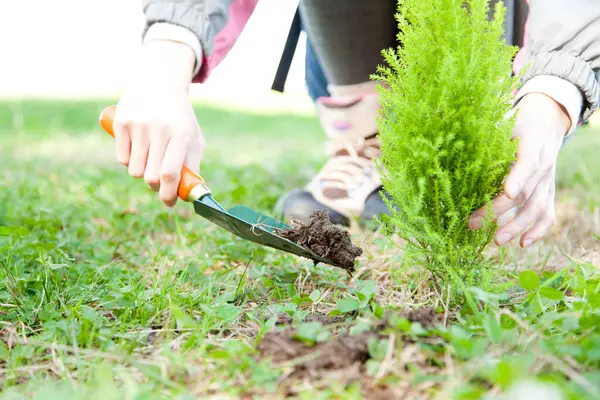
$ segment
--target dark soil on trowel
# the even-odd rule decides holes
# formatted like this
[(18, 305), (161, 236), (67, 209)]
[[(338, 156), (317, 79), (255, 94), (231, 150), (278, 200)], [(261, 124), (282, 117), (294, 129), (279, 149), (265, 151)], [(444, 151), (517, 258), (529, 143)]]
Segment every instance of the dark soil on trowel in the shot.
[(328, 217), (327, 211), (319, 210), (312, 213), (307, 224), (295, 222), (291, 228), (278, 232), (280, 236), (298, 244), (310, 250), (316, 254), (332, 261), (332, 263), (343, 268), (351, 274), (354, 270), (355, 259), (363, 253), (362, 249), (354, 245), (348, 232), (332, 224)]
[[(373, 338), (377, 339), (383, 337), (381, 332), (388, 326), (387, 317), (383, 319), (369, 331), (354, 335), (350, 335), (346, 330), (341, 334), (326, 342), (318, 343), (314, 346), (310, 346), (294, 338), (294, 330), (290, 327), (280, 331), (270, 332), (264, 335), (258, 346), (258, 350), (261, 358), (270, 358), (274, 363), (279, 364), (290, 362), (294, 369), (291, 375), (300, 378), (317, 379), (325, 373), (348, 370), (350, 368), (357, 372), (358, 377), (364, 375), (363, 366), (369, 358), (369, 341)], [(402, 313), (405, 318), (412, 322), (418, 322), (425, 327), (430, 326), (440, 319), (433, 308), (423, 308)], [(315, 318), (325, 325), (342, 322), (338, 319), (325, 316)], [(279, 317), (283, 325), (287, 322), (287, 318)]]

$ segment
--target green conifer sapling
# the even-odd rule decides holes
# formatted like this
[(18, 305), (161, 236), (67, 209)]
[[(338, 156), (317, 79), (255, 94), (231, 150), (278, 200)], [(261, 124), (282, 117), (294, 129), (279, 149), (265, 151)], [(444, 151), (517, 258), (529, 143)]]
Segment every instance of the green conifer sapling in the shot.
[(516, 49), (507, 45), (503, 37), (504, 6), (500, 2), (495, 6), (493, 19), (488, 18), (490, 8), (488, 0), (399, 0), (396, 17), (400, 28), (398, 48), (382, 51), (388, 66), (380, 67), (373, 77), (383, 83), (379, 87), (382, 106), (378, 121), (383, 154), (381, 158), (383, 186), (393, 199), (388, 205), (396, 211), (382, 221), (387, 233), (399, 235), (407, 241), (407, 253), (446, 282), (451, 276), (458, 277), (468, 285), (478, 284), (484, 263), (482, 251), (492, 239), (496, 226), (491, 222), (475, 232), (468, 228), (468, 217), (477, 209), (487, 204), (503, 190), (502, 184), (515, 158), (517, 143), (511, 139), (515, 119), (506, 117), (511, 109), (512, 89), (516, 79), (510, 78), (512, 58)]

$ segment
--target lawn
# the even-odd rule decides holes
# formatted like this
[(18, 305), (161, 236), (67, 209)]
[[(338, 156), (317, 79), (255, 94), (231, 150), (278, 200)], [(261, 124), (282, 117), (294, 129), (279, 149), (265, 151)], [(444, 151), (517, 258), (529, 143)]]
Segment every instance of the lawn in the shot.
[[(558, 390), (565, 399), (600, 399), (600, 189), (600, 132), (585, 126), (564, 146), (559, 166), (557, 224), (549, 238), (525, 251), (514, 245), (487, 251), (501, 273), (502, 293), (488, 293), (479, 288), (470, 289), (478, 307), (449, 307), (447, 292), (437, 290), (425, 269), (402, 261), (402, 244), (371, 231), (350, 230), (355, 241), (365, 249), (351, 278), (341, 269), (317, 264), (243, 241), (193, 214), (191, 205), (180, 202), (173, 210), (164, 207), (142, 181), (131, 178), (115, 160), (112, 140), (97, 127), (98, 114), (111, 100), (61, 102), (29, 101), (0, 103), (0, 281), (0, 393), (4, 399), (68, 399), (249, 398), (440, 399), (561, 398), (542, 391)], [(323, 162), (323, 135), (315, 117), (285, 114), (262, 115), (197, 105), (196, 109), (209, 145), (201, 170), (222, 205), (243, 204), (271, 214), (278, 196), (305, 183)]]

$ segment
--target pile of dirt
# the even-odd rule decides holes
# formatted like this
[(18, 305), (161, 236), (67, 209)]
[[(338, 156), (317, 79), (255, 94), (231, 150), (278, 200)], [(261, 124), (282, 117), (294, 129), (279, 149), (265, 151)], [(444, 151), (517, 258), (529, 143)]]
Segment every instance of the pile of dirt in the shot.
[(320, 372), (324, 370), (336, 370), (346, 368), (357, 362), (363, 364), (368, 360), (368, 344), (370, 338), (378, 336), (377, 332), (366, 332), (354, 336), (342, 335), (326, 342), (318, 343), (314, 346), (309, 346), (300, 341), (296, 340), (292, 337), (293, 330), (289, 329), (282, 332), (269, 332), (262, 339), (257, 347), (262, 357), (269, 358), (276, 363), (280, 363), (301, 358), (304, 360), (296, 366), (296, 373), (303, 372), (303, 375), (318, 377)]
[(307, 224), (295, 222), (291, 228), (278, 232), (280, 236), (300, 245), (310, 250), (316, 254), (332, 261), (333, 264), (346, 270), (350, 273), (354, 271), (355, 259), (363, 253), (362, 249), (354, 245), (348, 232), (333, 225), (329, 219), (326, 211), (322, 210), (317, 210), (310, 216)]
[[(405, 398), (405, 394), (410, 390), (410, 385), (398, 385), (386, 386), (380, 382), (376, 382), (367, 374), (365, 365), (369, 358), (369, 344), (372, 339), (381, 339), (387, 337), (385, 330), (390, 326), (390, 314), (371, 326), (369, 331), (354, 335), (350, 334), (344, 318), (337, 316), (333, 317), (321, 314), (310, 314), (304, 321), (319, 321), (323, 326), (337, 327), (329, 330), (338, 334), (330, 340), (311, 346), (295, 338), (292, 319), (286, 314), (280, 314), (277, 325), (286, 327), (281, 331), (267, 332), (262, 338), (257, 347), (260, 359), (268, 358), (281, 366), (286, 365), (291, 369), (280, 383), (278, 390), (286, 397), (297, 397), (297, 389), (304, 382), (309, 382), (314, 387), (326, 387), (333, 381), (340, 385), (361, 384), (364, 398), (371, 400), (383, 400)], [(428, 307), (405, 311), (399, 314), (412, 322), (419, 322), (425, 329), (440, 320), (440, 315), (436, 313), (434, 308)], [(412, 339), (403, 338), (405, 345), (412, 345)]]
[[(329, 341), (310, 346), (294, 338), (294, 331), (290, 326), (282, 331), (269, 332), (264, 335), (258, 346), (258, 350), (261, 358), (269, 358), (276, 363), (282, 363), (288, 361), (301, 359), (302, 361), (295, 364), (295, 372), (303, 375), (318, 376), (323, 370), (336, 370), (346, 368), (356, 363), (364, 364), (369, 357), (368, 350), (368, 344), (371, 338), (381, 338), (381, 333), (388, 325), (387, 318), (384, 318), (369, 331), (356, 335), (345, 333), (335, 337)], [(400, 314), (412, 322), (419, 322), (422, 326), (427, 327), (433, 325), (440, 318), (433, 308), (427, 307), (408, 311)], [(325, 316), (316, 316), (315, 319), (326, 325), (340, 322), (337, 319)], [(280, 325), (286, 325), (291, 321), (286, 317), (280, 316)]]

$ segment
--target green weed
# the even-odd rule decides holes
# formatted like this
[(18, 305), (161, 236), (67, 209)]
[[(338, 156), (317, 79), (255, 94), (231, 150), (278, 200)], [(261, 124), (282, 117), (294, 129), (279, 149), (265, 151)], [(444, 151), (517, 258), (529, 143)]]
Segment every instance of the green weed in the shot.
[[(467, 287), (476, 307), (459, 309), (449, 304), (447, 293), (437, 290), (428, 271), (396, 254), (396, 248), (377, 232), (359, 232), (354, 235), (366, 249), (351, 280), (341, 271), (247, 243), (195, 216), (187, 204), (178, 204), (175, 209), (165, 209), (142, 181), (132, 179), (115, 161), (112, 141), (94, 126), (104, 101), (78, 104), (19, 102), (25, 116), (21, 128), (0, 132), (0, 362), (0, 397), (4, 399), (108, 399), (279, 398), (289, 395), (299, 398), (372, 398), (385, 392), (392, 398), (418, 398), (490, 399), (519, 390), (520, 385), (551, 385), (567, 399), (596, 399), (600, 390), (600, 278), (596, 235), (600, 232), (593, 222), (598, 209), (589, 198), (600, 198), (600, 189), (593, 180), (579, 181), (579, 146), (598, 146), (600, 136), (590, 128), (577, 133), (561, 153), (559, 203), (573, 212), (546, 242), (526, 252), (511, 248), (489, 255), (494, 267), (502, 270), (501, 290), (492, 293), (481, 287)], [(317, 123), (308, 117), (230, 114), (199, 105), (198, 112), (216, 146), (228, 145), (228, 158), (208, 151), (202, 170), (219, 200), (227, 206), (242, 203), (268, 213), (281, 193), (303, 184), (323, 161), (315, 151), (322, 139)], [(290, 330), (293, 342), (313, 349), (336, 340), (374, 334), (359, 351), (359, 361), (342, 369), (331, 367), (331, 360), (321, 360), (321, 367), (306, 372), (312, 356), (276, 362), (262, 354), (261, 343), (269, 335)], [(233, 151), (231, 143), (270, 142), (295, 118), (293, 135), (302, 136), (303, 146), (296, 148), (297, 157), (275, 150), (267, 161), (262, 150), (240, 162), (236, 154), (246, 155), (248, 146)], [(436, 310), (434, 323), (421, 322), (409, 315), (425, 308)], [(59, 129), (43, 132), (48, 118), (62, 121)], [(600, 170), (597, 157), (589, 157), (585, 165), (588, 171)]]

